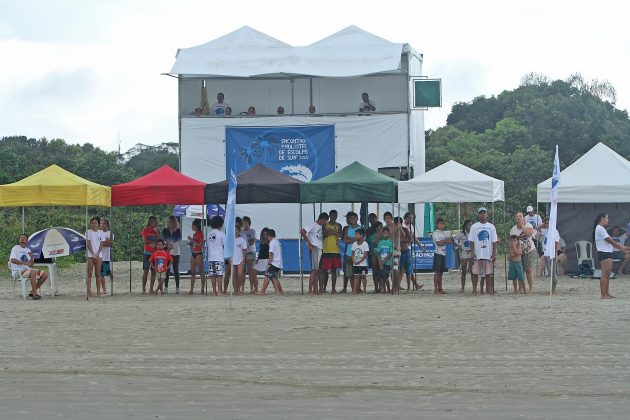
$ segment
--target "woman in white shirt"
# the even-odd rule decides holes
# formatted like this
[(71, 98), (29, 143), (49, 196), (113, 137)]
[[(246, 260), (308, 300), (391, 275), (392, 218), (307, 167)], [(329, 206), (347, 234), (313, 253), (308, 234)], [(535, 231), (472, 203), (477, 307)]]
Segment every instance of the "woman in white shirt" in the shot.
[(86, 235), (86, 246), (87, 268), (87, 282), (88, 296), (91, 297), (93, 296), (91, 285), (92, 285), (92, 274), (95, 274), (97, 295), (101, 297), (101, 284), (104, 284), (104, 279), (101, 283), (101, 281), (102, 250), (104, 245), (102, 236), (102, 232), (99, 228), (100, 222), (100, 218), (94, 216), (90, 221), (90, 229), (87, 230)]
[(608, 214), (600, 213), (595, 220), (594, 227), (594, 240), (597, 251), (599, 261), (600, 261), (601, 272), (600, 285), (601, 299), (615, 298), (609, 292), (609, 277), (612, 270), (612, 254), (615, 247), (627, 253), (629, 248), (612, 240), (605, 228), (608, 223)]

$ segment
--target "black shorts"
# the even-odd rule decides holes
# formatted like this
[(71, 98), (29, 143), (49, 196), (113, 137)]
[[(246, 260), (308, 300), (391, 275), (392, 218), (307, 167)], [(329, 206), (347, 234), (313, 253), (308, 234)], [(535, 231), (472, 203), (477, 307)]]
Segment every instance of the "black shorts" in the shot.
[(265, 270), (264, 276), (271, 280), (271, 279), (278, 278), (280, 272), (280, 268), (278, 268), (272, 265), (269, 265), (269, 266), (266, 271)]
[(368, 273), (368, 267), (366, 266), (353, 266), (353, 275), (367, 275)]
[(384, 265), (382, 269), (378, 270), (378, 276), (383, 279), (388, 279), (390, 275), (391, 267), (391, 265)]
[(433, 272), (439, 273), (443, 273), (447, 271), (446, 266), (446, 260), (445, 256), (437, 253), (434, 253), (432, 269)]
[(607, 259), (612, 259), (612, 252), (604, 252), (598, 251), (597, 254), (600, 262)]

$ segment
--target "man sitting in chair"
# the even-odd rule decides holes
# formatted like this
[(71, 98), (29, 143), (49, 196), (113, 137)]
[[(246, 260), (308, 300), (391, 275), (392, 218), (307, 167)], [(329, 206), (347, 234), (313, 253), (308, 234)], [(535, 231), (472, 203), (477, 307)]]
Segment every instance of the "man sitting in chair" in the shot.
[(28, 236), (25, 234), (20, 234), (19, 245), (16, 245), (12, 248), (10, 256), (10, 269), (13, 271), (19, 272), (22, 277), (30, 279), (31, 287), (31, 291), (29, 295), (32, 299), (36, 300), (41, 298), (41, 296), (37, 294), (37, 290), (44, 284), (48, 277), (47, 273), (39, 269), (33, 268), (34, 262), (33, 252), (27, 247), (28, 241)]

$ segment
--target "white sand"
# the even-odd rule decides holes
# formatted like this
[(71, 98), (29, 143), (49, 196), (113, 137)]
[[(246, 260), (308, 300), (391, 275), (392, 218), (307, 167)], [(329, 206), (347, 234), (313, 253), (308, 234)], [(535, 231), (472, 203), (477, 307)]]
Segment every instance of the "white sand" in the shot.
[(514, 297), (505, 292), (504, 283), (498, 280), (499, 295), (471, 297), (457, 293), (459, 272), (445, 276), (447, 296), (433, 296), (431, 276), (420, 276), (426, 290), (398, 296), (301, 296), (298, 279), (283, 279), (287, 296), (244, 296), (231, 299), (171, 294), (161, 297), (139, 295), (139, 265), (134, 265), (134, 294), (128, 294), (128, 265), (117, 263), (116, 296), (85, 301), (79, 268), (60, 272), (58, 283), (62, 296), (23, 301), (4, 273), (0, 285), (0, 350), (0, 419), (60, 418), (93, 419), (126, 418), (293, 418), (420, 418), (628, 418), (630, 404), (630, 277), (612, 281), (611, 292), (620, 298), (601, 302), (596, 280), (560, 279), (559, 294), (549, 309), (548, 277), (537, 281), (538, 294)]

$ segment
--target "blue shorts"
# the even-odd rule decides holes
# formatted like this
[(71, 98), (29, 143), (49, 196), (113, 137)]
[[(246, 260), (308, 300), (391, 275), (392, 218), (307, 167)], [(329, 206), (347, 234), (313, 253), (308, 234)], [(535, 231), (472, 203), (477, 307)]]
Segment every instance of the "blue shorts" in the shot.
[(154, 268), (151, 265), (149, 259), (152, 256), (150, 255), (152, 254), (144, 252), (146, 253), (143, 253), (143, 269), (144, 271), (148, 271), (151, 270), (151, 272), (155, 272)]
[(103, 261), (101, 267), (101, 273), (103, 276), (107, 276), (111, 275), (111, 269), (110, 262), (108, 261)]
[(400, 263), (405, 272), (409, 274), (413, 273), (413, 267), (411, 259), (411, 251), (409, 250), (402, 250), (401, 253), (401, 258)]

